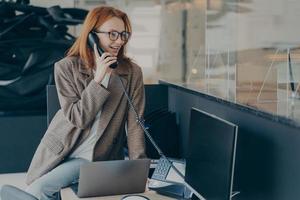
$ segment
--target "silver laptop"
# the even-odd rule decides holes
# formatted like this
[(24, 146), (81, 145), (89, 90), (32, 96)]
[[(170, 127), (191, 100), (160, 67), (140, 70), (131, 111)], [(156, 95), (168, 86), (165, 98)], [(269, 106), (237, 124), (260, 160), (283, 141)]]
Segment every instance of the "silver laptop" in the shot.
[(150, 164), (150, 159), (141, 159), (137, 160), (126, 160), (106, 161), (94, 162), (85, 164), (81, 166), (80, 171), (78, 187), (77, 185), (70, 186), (74, 191), (78, 197), (90, 197), (99, 196), (114, 195), (136, 193), (141, 193), (145, 191), (146, 183), (148, 175)]

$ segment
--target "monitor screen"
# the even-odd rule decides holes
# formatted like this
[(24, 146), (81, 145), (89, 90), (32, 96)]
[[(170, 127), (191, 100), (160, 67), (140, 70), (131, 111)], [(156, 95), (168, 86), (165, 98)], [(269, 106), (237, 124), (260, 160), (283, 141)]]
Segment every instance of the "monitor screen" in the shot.
[(237, 137), (237, 126), (229, 122), (205, 112), (193, 108), (191, 111), (190, 127), (189, 136), (188, 153), (186, 161), (186, 169), (185, 180), (195, 191), (207, 200), (230, 200), (231, 196), (233, 181), (234, 162)]

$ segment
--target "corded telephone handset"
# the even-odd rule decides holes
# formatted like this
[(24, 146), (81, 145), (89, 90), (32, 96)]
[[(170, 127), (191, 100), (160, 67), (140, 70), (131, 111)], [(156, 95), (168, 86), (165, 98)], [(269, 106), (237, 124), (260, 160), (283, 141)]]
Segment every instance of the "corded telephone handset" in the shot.
[[(93, 49), (94, 48), (94, 44), (96, 44), (96, 47), (99, 55), (101, 56), (104, 52), (99, 45), (99, 40), (95, 32), (91, 31), (88, 36), (88, 45), (91, 46), (89, 47)], [(114, 69), (118, 66), (118, 62), (116, 62), (112, 64), (111, 63), (110, 68)]]

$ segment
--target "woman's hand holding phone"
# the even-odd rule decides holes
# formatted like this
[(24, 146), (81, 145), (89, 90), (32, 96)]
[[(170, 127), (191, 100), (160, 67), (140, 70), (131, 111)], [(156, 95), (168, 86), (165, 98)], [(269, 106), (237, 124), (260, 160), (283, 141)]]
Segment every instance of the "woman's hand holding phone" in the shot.
[(106, 52), (105, 52), (100, 56), (96, 48), (96, 45), (94, 45), (95, 58), (96, 70), (94, 77), (94, 80), (98, 83), (100, 84), (107, 73), (111, 73), (113, 69), (109, 67), (112, 64), (116, 62), (117, 62), (117, 57), (112, 56), (110, 53)]

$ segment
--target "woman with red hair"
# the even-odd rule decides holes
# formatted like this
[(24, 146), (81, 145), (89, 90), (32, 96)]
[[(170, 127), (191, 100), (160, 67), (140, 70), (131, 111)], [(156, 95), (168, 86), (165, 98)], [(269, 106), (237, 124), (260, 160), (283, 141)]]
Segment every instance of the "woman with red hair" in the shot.
[[(139, 115), (143, 116), (145, 102), (142, 72), (138, 66), (125, 56), (125, 47), (131, 35), (131, 27), (129, 19), (125, 13), (112, 7), (97, 7), (89, 12), (84, 22), (81, 34), (70, 49), (66, 57), (55, 64), (55, 81), (61, 109), (57, 112), (50, 124), (35, 153), (27, 174), (27, 181), (28, 187), (26, 191), (39, 199), (46, 200), (57, 199), (60, 189), (78, 181), (80, 165), (87, 162), (109, 160), (124, 159), (124, 145), (127, 131), (128, 150), (130, 159), (145, 158), (145, 144), (143, 131), (136, 122), (136, 117), (134, 111), (130, 109), (126, 98), (122, 90), (121, 79)], [(92, 49), (88, 44), (88, 36), (92, 31), (99, 39), (99, 45), (105, 52), (100, 56), (96, 49), (96, 44)], [(117, 62), (118, 66), (114, 69), (110, 68), (112, 64)]]

